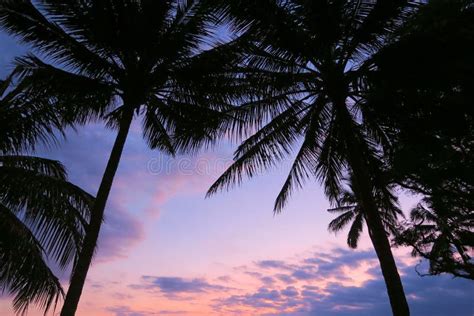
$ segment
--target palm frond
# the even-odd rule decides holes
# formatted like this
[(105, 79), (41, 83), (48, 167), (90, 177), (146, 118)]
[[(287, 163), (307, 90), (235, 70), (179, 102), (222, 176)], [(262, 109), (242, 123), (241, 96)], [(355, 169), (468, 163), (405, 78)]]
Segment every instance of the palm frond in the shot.
[(0, 96), (0, 152), (7, 153), (11, 153), (34, 149), (36, 143), (41, 142), (47, 145), (55, 143), (57, 139), (62, 133), (63, 126), (56, 114), (51, 107), (43, 102), (36, 101), (31, 103), (31, 96), (28, 96), (14, 88), (13, 83), (16, 72), (12, 72), (2, 84)]
[(282, 113), (252, 136), (240, 145), (235, 154), (234, 162), (224, 173), (211, 187), (208, 191), (208, 196), (213, 194), (223, 188), (229, 188), (242, 181), (242, 173), (250, 178), (257, 174), (258, 171), (268, 168), (288, 155), (291, 151), (292, 144), (299, 135), (300, 131), (298, 122), (294, 116), (306, 110), (308, 105), (304, 103), (298, 102)]
[(356, 215), (354, 220), (349, 231), (347, 239), (347, 243), (349, 247), (354, 249), (357, 248), (358, 242), (360, 235), (363, 230), (364, 216), (362, 212), (358, 212), (358, 214)]
[(17, 66), (15, 72), (19, 79), (16, 90), (21, 92), (26, 99), (21, 98), (17, 98), (17, 102), (29, 104), (37, 104), (42, 102), (50, 106), (57, 113), (63, 124), (84, 123), (94, 119), (104, 117), (114, 106), (113, 102), (114, 98), (114, 87), (109, 83), (103, 81), (60, 69), (44, 62), (32, 54), (16, 59)]
[(374, 47), (378, 48), (381, 47), (386, 39), (386, 35), (391, 35), (402, 25), (415, 10), (418, 5), (417, 1), (359, 1), (359, 8), (356, 12), (353, 22), (352, 39), (350, 43), (347, 47), (346, 56), (352, 56), (357, 49), (362, 49), (362, 52), (374, 52)]
[(343, 229), (354, 217), (358, 215), (353, 209), (347, 211), (340, 215), (329, 223), (328, 227), (329, 231), (333, 232), (337, 232)]
[(320, 143), (319, 139), (322, 133), (321, 129), (324, 127), (325, 120), (328, 116), (323, 113), (326, 109), (326, 101), (318, 99), (313, 109), (309, 111), (305, 118), (302, 118), (301, 125), (306, 126), (304, 140), (298, 153), (295, 158), (289, 174), (280, 192), (277, 197), (274, 208), (274, 212), (281, 212), (285, 205), (292, 191), (294, 186), (302, 187), (303, 181), (309, 177), (314, 175), (314, 171), (317, 167), (318, 161), (318, 155)]
[(62, 28), (59, 23), (55, 23), (47, 19), (30, 0), (5, 0), (0, 3), (0, 25), (8, 32), (18, 37), (24, 42), (32, 45), (46, 53), (57, 61), (65, 65), (76, 68), (94, 75), (100, 75), (110, 71), (112, 65), (101, 57), (90, 50), (77, 39), (72, 36), (71, 33)]
[(0, 166), (10, 168), (15, 168), (27, 170), (31, 171), (36, 174), (40, 174), (48, 176), (62, 180), (66, 180), (67, 176), (66, 170), (64, 166), (61, 162), (32, 156), (4, 155), (0, 157)]
[(82, 239), (90, 214), (90, 208), (93, 201), (93, 197), (76, 186), (64, 180), (64, 176), (59, 169), (58, 163), (39, 159), (33, 163), (34, 158), (19, 159), (17, 164), (13, 164), (14, 157), (7, 157), (7, 164), (0, 166), (0, 202), (13, 211), (30, 227), (46, 250), (63, 268), (75, 260), (77, 250), (81, 248)]
[(164, 125), (166, 124), (162, 120), (162, 116), (155, 112), (151, 109), (147, 109), (144, 115), (143, 122), (143, 135), (148, 144), (151, 149), (159, 149), (173, 155), (175, 154), (175, 150), (172, 138), (168, 133)]
[(331, 202), (337, 201), (337, 199), (340, 194), (342, 187), (341, 185), (342, 173), (345, 169), (345, 163), (343, 155), (344, 152), (341, 147), (341, 139), (337, 135), (340, 131), (337, 130), (337, 124), (334, 117), (332, 117), (319, 153), (319, 160), (315, 170), (315, 173), (317, 177), (323, 184), (326, 195)]
[(0, 99), (2, 99), (4, 95), (10, 86), (11, 86), (14, 74), (12, 73), (9, 75), (3, 80), (0, 79)]
[(26, 314), (29, 306), (32, 302), (47, 312), (51, 307), (55, 307), (60, 298), (64, 295), (63, 290), (59, 281), (47, 266), (40, 243), (34, 236), (34, 235), (7, 207), (0, 203), (0, 286), (2, 290), (14, 295), (13, 306), (15, 311), (19, 314)]

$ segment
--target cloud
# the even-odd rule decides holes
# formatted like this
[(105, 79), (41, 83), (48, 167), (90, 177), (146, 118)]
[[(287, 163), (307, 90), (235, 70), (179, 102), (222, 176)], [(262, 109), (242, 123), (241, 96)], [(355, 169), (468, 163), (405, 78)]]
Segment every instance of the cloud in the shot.
[(275, 274), (275, 278), (276, 278), (281, 281), (287, 284), (291, 284), (295, 282), (295, 280), (292, 276), (285, 274)]
[(139, 310), (126, 306), (111, 306), (106, 308), (107, 311), (114, 314), (114, 316), (138, 316), (161, 315), (187, 315), (190, 313), (186, 311), (176, 310), (163, 310), (153, 311), (149, 310), (145, 311), (143, 310)]
[(219, 303), (216, 306), (217, 310), (223, 307), (236, 307), (240, 306), (251, 307), (256, 309), (263, 308), (274, 308), (281, 298), (280, 292), (276, 290), (271, 290), (267, 288), (261, 287), (256, 292), (243, 295), (233, 295), (224, 299), (216, 301)]
[(256, 262), (256, 266), (261, 268), (268, 269), (284, 269), (284, 270), (292, 268), (289, 265), (283, 261), (279, 260), (264, 260)]
[(112, 201), (111, 205), (108, 209), (104, 223), (102, 227), (99, 241), (97, 262), (109, 262), (113, 260), (126, 258), (131, 250), (141, 241), (145, 238), (144, 225), (138, 218), (129, 213)]
[(217, 291), (226, 291), (230, 289), (220, 285), (210, 283), (204, 279), (200, 278), (187, 279), (179, 277), (167, 277), (147, 276), (143, 276), (141, 280), (143, 282), (138, 285), (132, 285), (131, 287), (136, 289), (157, 290), (169, 297), (174, 297), (181, 294), (196, 294)]
[(220, 276), (216, 279), (219, 281), (229, 283), (227, 282), (232, 282), (233, 280), (230, 276), (226, 275), (222, 275), (224, 276)]
[(269, 276), (262, 276), (260, 279), (262, 283), (268, 286), (270, 286), (274, 284), (275, 283), (275, 279), (273, 277)]
[[(314, 252), (296, 261), (266, 260), (255, 262), (254, 266), (246, 266), (252, 273), (243, 272), (260, 282), (261, 286), (242, 294), (234, 294), (214, 300), (214, 308), (217, 314), (226, 311), (245, 311), (252, 310), (252, 315), (299, 316), (328, 316), (387, 315), (391, 313), (385, 286), (374, 251), (358, 251), (336, 248), (329, 252)], [(474, 305), (469, 298), (474, 292), (474, 285), (469, 281), (450, 278), (446, 276), (421, 278), (413, 267), (400, 262), (399, 266), (412, 314), (421, 316), (428, 315), (439, 316), (443, 315), (470, 316), (474, 313)], [(271, 286), (265, 281), (268, 277), (275, 281)]]
[(285, 289), (281, 291), (281, 293), (283, 296), (290, 297), (295, 297), (299, 295), (299, 293), (298, 291), (295, 287), (291, 286), (290, 286)]
[[(113, 306), (115, 307), (110, 307), (106, 308), (107, 311), (112, 313), (116, 316), (142, 316), (151, 315), (144, 312), (134, 310), (129, 307), (125, 306)], [(155, 314), (156, 316), (156, 313), (152, 313)]]
[(114, 292), (113, 294), (112, 292), (112, 297), (119, 300), (123, 301), (126, 300), (130, 300), (134, 298), (133, 296), (127, 293), (118, 292)]
[(159, 156), (149, 159), (147, 163), (147, 169), (150, 174), (159, 178), (159, 183), (165, 183), (167, 184), (156, 188), (152, 194), (152, 198), (150, 206), (147, 210), (148, 215), (156, 216), (164, 204), (179, 194), (193, 195), (198, 194), (204, 197), (207, 190), (212, 184), (216, 176), (222, 173), (229, 164), (229, 159), (216, 154), (202, 154), (196, 157), (180, 156), (173, 158)]
[[(413, 267), (407, 267), (401, 270), (406, 274), (403, 278), (405, 288), (412, 314), (422, 316), (426, 315), (435, 316), (449, 315), (464, 316), (472, 315), (474, 311), (474, 305), (471, 299), (474, 287), (471, 281), (455, 279), (445, 276), (421, 278), (414, 272)], [(297, 315), (314, 316), (312, 315), (324, 316), (388, 315), (390, 315), (390, 308), (383, 279), (380, 278), (366, 282), (363, 287), (346, 287), (339, 284), (331, 284), (327, 290), (329, 294), (324, 296), (318, 301), (307, 297), (308, 309), (304, 314), (293, 314)]]
[(292, 277), (298, 280), (310, 280), (317, 279), (319, 275), (318, 274), (318, 270), (317, 266), (313, 266), (305, 265), (307, 266), (302, 266), (295, 269), (291, 274)]
[[(232, 277), (224, 276), (214, 279), (216, 283), (212, 283), (204, 278), (191, 278), (159, 276), (143, 276), (138, 285), (130, 286), (138, 291), (143, 290), (150, 293), (158, 293), (168, 300), (177, 301), (199, 302), (212, 309), (209, 315), (215, 315), (308, 316), (326, 316), (387, 315), (391, 313), (385, 286), (375, 254), (372, 250), (357, 251), (340, 248), (335, 248), (325, 252), (313, 251), (288, 260), (260, 260), (233, 270), (237, 272)], [(429, 315), (438, 316), (449, 314), (460, 316), (471, 316), (474, 311), (469, 295), (474, 291), (472, 283), (462, 280), (453, 280), (447, 277), (420, 278), (414, 268), (401, 262), (399, 267), (413, 316)], [(184, 315), (184, 312), (173, 311), (178, 315)], [(225, 286), (220, 284), (225, 281)]]

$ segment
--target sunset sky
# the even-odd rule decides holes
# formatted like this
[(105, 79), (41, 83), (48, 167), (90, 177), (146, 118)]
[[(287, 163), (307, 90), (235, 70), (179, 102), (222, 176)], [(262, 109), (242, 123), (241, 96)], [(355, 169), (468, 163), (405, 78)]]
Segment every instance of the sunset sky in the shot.
[[(272, 215), (273, 203), (288, 169), (285, 164), (243, 184), (239, 188), (205, 199), (206, 190), (230, 162), (235, 145), (226, 142), (193, 156), (170, 157), (148, 150), (141, 136), (139, 120), (132, 128), (109, 201), (98, 251), (81, 300), (78, 316), (204, 315), (319, 315), (388, 315), (390, 311), (385, 288), (374, 252), (366, 235), (355, 252), (345, 245), (345, 231), (336, 236), (326, 230), (331, 217), (326, 211), (328, 205), (319, 184), (308, 182), (304, 189), (294, 194), (287, 208), (279, 215)], [(415, 269), (419, 262), (409, 256), (409, 249), (397, 249), (395, 253), (413, 315), (435, 315), (474, 316), (474, 287), (472, 282), (448, 277), (420, 277)], [(69, 170), (70, 180), (95, 194), (114, 139), (114, 133), (97, 123), (69, 131), (66, 140), (56, 147), (41, 150), (37, 155), (62, 161)], [(0, 32), (0, 77), (11, 70), (11, 59), (24, 51), (12, 40)], [(11, 298), (4, 296), (0, 298), (0, 316), (12, 316)], [(416, 203), (416, 198), (405, 196), (402, 202), (405, 211)], [(57, 272), (67, 287), (68, 273)], [(31, 309), (29, 315), (42, 315), (40, 311)], [(423, 264), (416, 269), (424, 271)]]

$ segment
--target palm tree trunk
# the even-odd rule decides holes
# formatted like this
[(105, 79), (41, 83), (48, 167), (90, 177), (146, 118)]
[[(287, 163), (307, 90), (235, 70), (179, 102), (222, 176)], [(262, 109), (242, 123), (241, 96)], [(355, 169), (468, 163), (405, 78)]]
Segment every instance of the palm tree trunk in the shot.
[(367, 161), (364, 153), (367, 153), (367, 146), (364, 140), (360, 139), (359, 133), (355, 132), (359, 128), (355, 123), (347, 107), (344, 93), (333, 95), (333, 100), (339, 115), (345, 127), (342, 132), (346, 141), (347, 157), (348, 166), (352, 174), (352, 180), (357, 188), (354, 192), (358, 201), (361, 205), (365, 212), (364, 216), (367, 223), (370, 238), (378, 258), (390, 301), (393, 316), (409, 316), (410, 312), (401, 280), (391, 248), (379, 211), (372, 189), (373, 187)]
[(381, 219), (378, 208), (373, 196), (371, 188), (370, 176), (361, 154), (357, 152), (357, 142), (350, 142), (348, 150), (348, 161), (353, 174), (353, 181), (355, 181), (359, 192), (355, 193), (365, 212), (365, 217), (369, 231), (369, 235), (378, 258), (386, 286), (392, 310), (393, 316), (406, 316), (410, 315), (409, 308), (401, 280), (386, 232)]
[(123, 114), (119, 131), (117, 136), (106, 168), (101, 182), (91, 214), (90, 224), (87, 229), (82, 248), (72, 275), (69, 288), (61, 312), (60, 316), (74, 316), (76, 312), (85, 282), (88, 271), (91, 264), (102, 224), (105, 207), (121, 157), (133, 117), (133, 110), (129, 110)]
[(393, 315), (396, 316), (406, 316), (410, 315), (409, 307), (406, 298), (401, 279), (397, 269), (396, 263), (393, 256), (389, 242), (378, 211), (376, 210), (375, 212), (371, 211), (366, 213), (365, 217), (369, 228), (369, 235), (379, 260), (383, 276), (385, 281)]

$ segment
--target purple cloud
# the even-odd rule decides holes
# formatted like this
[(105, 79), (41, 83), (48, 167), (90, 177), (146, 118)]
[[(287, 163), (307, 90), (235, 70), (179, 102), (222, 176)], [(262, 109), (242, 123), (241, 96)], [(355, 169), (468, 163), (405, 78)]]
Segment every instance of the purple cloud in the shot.
[(277, 260), (261, 260), (263, 261), (258, 261), (256, 262), (256, 266), (261, 268), (268, 269), (289, 269), (291, 268), (288, 264), (283, 261)]
[(322, 277), (319, 273), (318, 268), (317, 266), (313, 266), (305, 265), (306, 266), (301, 266), (296, 268), (292, 273), (291, 276), (296, 279), (299, 280), (313, 280), (318, 278), (319, 277), (317, 276)]
[(217, 300), (216, 308), (219, 309), (225, 306), (229, 307), (234, 306), (246, 306), (256, 308), (273, 308), (279, 303), (281, 299), (281, 295), (279, 291), (275, 290), (271, 290), (267, 288), (261, 287), (256, 292), (243, 295), (233, 295), (229, 297), (222, 300)]
[(137, 244), (145, 238), (145, 235), (143, 223), (134, 216), (129, 213), (118, 206), (112, 206), (107, 213), (101, 232), (98, 249), (98, 262), (107, 262), (115, 259), (126, 258), (131, 249)]
[(131, 307), (123, 306), (112, 306), (114, 307), (110, 307), (106, 308), (107, 311), (114, 314), (114, 316), (140, 316), (153, 315), (157, 315), (157, 313), (149, 313), (141, 311), (137, 311), (130, 308)]
[(114, 316), (137, 316), (160, 315), (185, 315), (190, 314), (186, 311), (176, 311), (168, 310), (150, 311), (146, 311), (138, 310), (125, 306), (112, 306), (106, 308), (107, 311), (114, 314)]
[(175, 296), (181, 294), (197, 294), (205, 292), (220, 291), (226, 291), (230, 289), (227, 287), (215, 284), (210, 283), (204, 279), (198, 278), (191, 279), (187, 279), (179, 277), (166, 277), (146, 276), (142, 276), (142, 283), (138, 285), (132, 285), (133, 288), (141, 289), (154, 290), (158, 290), (162, 293), (168, 296)]
[(275, 278), (276, 278), (284, 283), (289, 284), (291, 284), (295, 282), (295, 280), (292, 276), (285, 274), (275, 274)]
[[(262, 286), (257, 290), (237, 295), (233, 294), (215, 301), (214, 307), (217, 313), (232, 310), (236, 311), (254, 309), (254, 315), (264, 315), (258, 311), (264, 308), (274, 310), (273, 316), (330, 316), (385, 315), (390, 314), (390, 308), (385, 286), (375, 255), (373, 251), (356, 251), (336, 248), (329, 254), (316, 252), (296, 262), (267, 260), (256, 262), (255, 266), (261, 269), (260, 272), (245, 273), (254, 277)], [(428, 315), (439, 316), (443, 315), (470, 316), (474, 313), (474, 305), (470, 297), (474, 291), (474, 284), (470, 281), (458, 279), (454, 280), (446, 276), (422, 278), (416, 273), (414, 267), (401, 263), (399, 267), (413, 315), (423, 316)], [(371, 277), (360, 286), (351, 285), (351, 277), (343, 267), (364, 267), (365, 273)], [(264, 281), (269, 277), (280, 282), (269, 286)], [(361, 263), (371, 263), (366, 266)], [(256, 269), (251, 266), (246, 269)], [(336, 280), (329, 283), (326, 280)]]
[(281, 291), (281, 293), (282, 295), (288, 297), (295, 297), (299, 295), (299, 294), (298, 290), (294, 287), (292, 286), (290, 286)]

